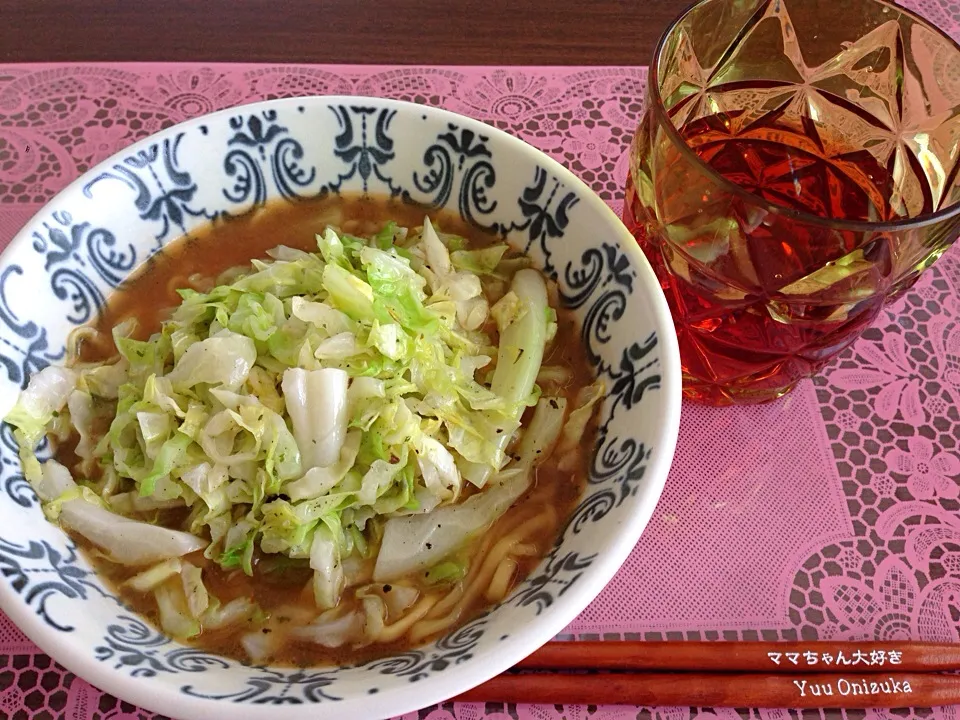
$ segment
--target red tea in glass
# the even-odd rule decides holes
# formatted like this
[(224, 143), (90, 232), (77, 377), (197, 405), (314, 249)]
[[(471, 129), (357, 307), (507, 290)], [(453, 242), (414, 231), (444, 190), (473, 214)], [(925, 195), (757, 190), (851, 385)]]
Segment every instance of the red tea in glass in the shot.
[(874, 0), (733, 3), (728, 0), (705, 0), (686, 13), (664, 36), (650, 74), (647, 111), (634, 139), (623, 216), (654, 268), (669, 302), (679, 338), (686, 397), (715, 405), (776, 399), (821, 368), (871, 324), (885, 301), (913, 283), (960, 234), (957, 143), (960, 138), (960, 71), (946, 76), (937, 62), (960, 69), (960, 48), (949, 38), (903, 10)]

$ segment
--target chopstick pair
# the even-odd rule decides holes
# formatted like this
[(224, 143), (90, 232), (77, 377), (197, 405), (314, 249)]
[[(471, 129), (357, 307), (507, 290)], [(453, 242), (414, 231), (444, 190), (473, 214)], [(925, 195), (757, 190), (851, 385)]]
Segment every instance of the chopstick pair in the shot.
[(960, 645), (912, 642), (640, 642), (626, 641), (592, 642), (561, 641), (549, 643), (510, 670), (454, 699), (463, 702), (493, 702), (563, 704), (623, 704), (627, 705), (789, 708), (884, 708), (927, 707), (960, 703), (960, 676), (939, 674), (960, 669)]

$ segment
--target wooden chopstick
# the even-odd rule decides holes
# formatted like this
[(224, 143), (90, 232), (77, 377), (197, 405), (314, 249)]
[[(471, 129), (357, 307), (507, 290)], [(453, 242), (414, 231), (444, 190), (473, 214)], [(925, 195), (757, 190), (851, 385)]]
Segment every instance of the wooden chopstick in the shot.
[(854, 675), (820, 674), (807, 676), (759, 674), (684, 673), (605, 673), (580, 675), (551, 673), (505, 673), (453, 699), (460, 702), (486, 702), (552, 704), (610, 704), (617, 705), (788, 708), (890, 708), (927, 707), (960, 703), (960, 677), (920, 673), (858, 676)]
[(623, 641), (555, 641), (546, 644), (517, 665), (516, 669), (570, 669), (660, 671), (799, 673), (821, 673), (844, 672), (852, 674), (899, 672), (927, 672), (960, 670), (960, 644), (913, 642), (837, 642), (821, 641), (801, 642)]
[(585, 642), (550, 642), (510, 670), (454, 699), (460, 701), (566, 704), (688, 705), (722, 707), (815, 708), (925, 707), (960, 703), (960, 675), (945, 675), (936, 673), (960, 669), (960, 645), (916, 642), (635, 642), (629, 641)]

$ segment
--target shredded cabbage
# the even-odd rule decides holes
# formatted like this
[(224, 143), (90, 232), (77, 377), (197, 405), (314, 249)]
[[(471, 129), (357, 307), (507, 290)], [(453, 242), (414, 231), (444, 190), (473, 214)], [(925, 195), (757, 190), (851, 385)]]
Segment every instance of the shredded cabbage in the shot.
[(182, 563), (180, 558), (171, 558), (155, 565), (127, 580), (124, 584), (138, 592), (149, 592), (171, 577), (180, 574), (182, 567)]
[(32, 377), (26, 389), (21, 393), (17, 403), (5, 418), (6, 422), (19, 430), (21, 449), (25, 445), (31, 450), (47, 431), (47, 427), (64, 408), (77, 383), (77, 375), (73, 370), (52, 366), (48, 366)]
[[(97, 545), (116, 562), (146, 567), (126, 584), (135, 591), (154, 593), (163, 629), (180, 638), (254, 617), (260, 610), (245, 598), (222, 605), (203, 582), (204, 562), (252, 574), (256, 557), (275, 555), (309, 572), (318, 613), (336, 607), (344, 590), (356, 582), (394, 580), (418, 571), (431, 583), (453, 583), (466, 573), (463, 545), (502, 515), (530, 486), (534, 465), (549, 453), (560, 435), (565, 453), (580, 438), (602, 388), (584, 394), (565, 427), (565, 399), (541, 399), (536, 379), (557, 323), (543, 276), (515, 258), (505, 258), (506, 244), (468, 251), (458, 237), (440, 234), (427, 219), (421, 229), (406, 229), (390, 223), (369, 239), (327, 230), (316, 237), (317, 253), (278, 247), (246, 270), (225, 272), (209, 291), (180, 290), (181, 301), (157, 333), (143, 340), (130, 320), (112, 331), (119, 357), (73, 369), (50, 367), (35, 374), (7, 419), (15, 427), (26, 474), (52, 517)], [(306, 639), (334, 647), (361, 631), (374, 638), (388, 618), (417, 600), (415, 589), (389, 596), (370, 591), (356, 615), (323, 615), (297, 631)], [(57, 462), (41, 466), (33, 451), (44, 435), (73, 426), (78, 434), (79, 480)], [(507, 456), (526, 409), (536, 405), (533, 424)], [(257, 655), (269, 654), (272, 644), (251, 634), (244, 642)], [(162, 527), (163, 514), (175, 508), (183, 517), (181, 529)]]

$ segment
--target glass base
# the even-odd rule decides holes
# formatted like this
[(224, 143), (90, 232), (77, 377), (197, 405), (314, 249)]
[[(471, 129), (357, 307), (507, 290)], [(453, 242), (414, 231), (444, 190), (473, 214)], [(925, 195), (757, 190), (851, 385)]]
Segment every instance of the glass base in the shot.
[(737, 387), (715, 385), (685, 374), (683, 378), (683, 395), (684, 399), (695, 403), (714, 406), (747, 405), (762, 404), (772, 402), (786, 395), (796, 387), (797, 381), (782, 387), (775, 388)]

